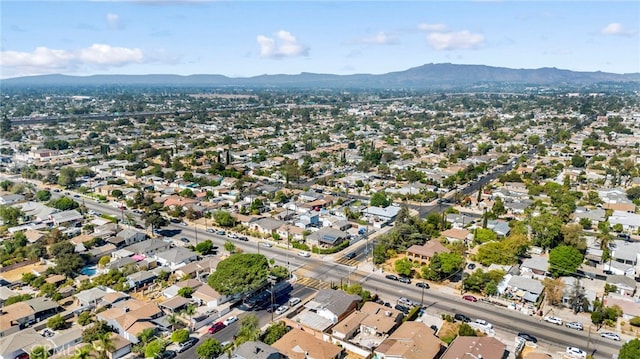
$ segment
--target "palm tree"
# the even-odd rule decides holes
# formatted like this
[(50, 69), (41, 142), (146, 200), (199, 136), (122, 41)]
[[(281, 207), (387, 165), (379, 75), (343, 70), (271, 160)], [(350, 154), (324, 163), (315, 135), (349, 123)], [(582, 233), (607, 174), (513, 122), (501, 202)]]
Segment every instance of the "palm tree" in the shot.
[(89, 359), (92, 357), (91, 354), (92, 349), (90, 345), (86, 345), (77, 349), (76, 350), (73, 359)]
[(100, 335), (98, 340), (94, 343), (94, 347), (98, 354), (98, 359), (108, 359), (108, 354), (114, 351), (115, 347), (111, 336), (115, 334), (108, 332)]
[(181, 321), (180, 321), (178, 316), (176, 313), (172, 313), (166, 316), (167, 323), (168, 322), (171, 326), (172, 331), (175, 331), (177, 326)]
[(188, 316), (189, 318), (189, 326), (191, 329), (192, 325), (192, 316), (196, 313), (196, 309), (195, 305), (191, 304), (190, 304), (183, 310), (183, 314)]

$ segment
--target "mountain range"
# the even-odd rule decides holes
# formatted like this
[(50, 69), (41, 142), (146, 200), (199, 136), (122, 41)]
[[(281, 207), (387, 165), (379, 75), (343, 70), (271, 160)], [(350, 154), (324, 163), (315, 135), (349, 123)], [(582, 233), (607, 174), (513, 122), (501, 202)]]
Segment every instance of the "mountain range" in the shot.
[(57, 74), (10, 78), (0, 81), (3, 87), (93, 86), (195, 87), (244, 87), (267, 88), (345, 88), (406, 89), (434, 89), (476, 87), (513, 86), (570, 86), (586, 86), (602, 83), (625, 83), (636, 87), (640, 86), (640, 73), (622, 74), (599, 72), (579, 72), (554, 68), (524, 69), (516, 69), (479, 65), (441, 64), (427, 64), (402, 71), (376, 75), (370, 74), (339, 75), (310, 73), (302, 73), (295, 75), (263, 75), (251, 77), (235, 78), (212, 74), (202, 74), (185, 76), (177, 75), (108, 75), (74, 76)]

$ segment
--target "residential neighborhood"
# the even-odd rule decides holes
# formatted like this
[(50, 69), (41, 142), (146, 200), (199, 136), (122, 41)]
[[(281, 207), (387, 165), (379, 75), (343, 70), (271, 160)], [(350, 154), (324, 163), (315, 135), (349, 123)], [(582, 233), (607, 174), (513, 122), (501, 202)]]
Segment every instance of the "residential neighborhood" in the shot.
[[(640, 213), (640, 104), (636, 93), (537, 91), (524, 94), (419, 94), (255, 91), (244, 93), (132, 93), (125, 97), (107, 93), (7, 94), (2, 108), (0, 160), (0, 358), (379, 358), (434, 359), (475, 358), (611, 358), (640, 336)], [(130, 107), (152, 113), (83, 120), (82, 114), (114, 114)], [(71, 114), (79, 116), (59, 122), (51, 118)]]

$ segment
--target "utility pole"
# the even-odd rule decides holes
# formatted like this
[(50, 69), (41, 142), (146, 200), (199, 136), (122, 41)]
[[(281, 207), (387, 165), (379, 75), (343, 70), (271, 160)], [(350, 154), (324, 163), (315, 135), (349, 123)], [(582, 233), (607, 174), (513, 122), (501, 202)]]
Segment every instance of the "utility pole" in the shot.
[(194, 226), (195, 240), (197, 246), (198, 244), (198, 239), (197, 224), (194, 219)]

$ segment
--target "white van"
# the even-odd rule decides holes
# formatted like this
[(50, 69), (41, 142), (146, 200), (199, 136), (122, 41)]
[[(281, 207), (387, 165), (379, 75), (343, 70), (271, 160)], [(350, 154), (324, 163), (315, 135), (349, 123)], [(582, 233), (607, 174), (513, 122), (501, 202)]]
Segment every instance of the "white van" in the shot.
[(295, 306), (296, 304), (300, 303), (301, 299), (297, 297), (293, 297), (289, 299), (289, 305), (291, 306)]

